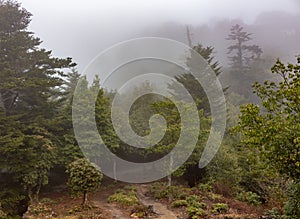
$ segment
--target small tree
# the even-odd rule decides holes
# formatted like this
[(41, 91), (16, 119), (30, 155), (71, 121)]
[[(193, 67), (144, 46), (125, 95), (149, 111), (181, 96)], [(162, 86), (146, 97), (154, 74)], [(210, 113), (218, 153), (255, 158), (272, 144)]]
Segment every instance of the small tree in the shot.
[(103, 175), (99, 170), (98, 168), (97, 168), (86, 159), (85, 158), (81, 158), (76, 160), (70, 164), (69, 165), (67, 169), (67, 173), (69, 174), (68, 185), (73, 195), (78, 196), (83, 193), (83, 204), (82, 202), (83, 209), (86, 205), (88, 197), (88, 193), (94, 191), (99, 188), (100, 185), (103, 177)]

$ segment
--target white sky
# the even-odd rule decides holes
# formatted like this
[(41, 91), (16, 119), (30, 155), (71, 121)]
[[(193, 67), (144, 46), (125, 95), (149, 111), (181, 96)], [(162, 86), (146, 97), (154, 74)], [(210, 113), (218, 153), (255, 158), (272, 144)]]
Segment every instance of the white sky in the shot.
[[(240, 18), (249, 23), (253, 22), (258, 14), (265, 11), (284, 11), (292, 13), (296, 13), (300, 12), (300, 0), (104, 0), (19, 0), (24, 7), (33, 14), (30, 30), (32, 31), (44, 41), (43, 46), (49, 49), (53, 50), (54, 55), (62, 57), (69, 56), (74, 57), (75, 61), (79, 63), (81, 69), (87, 64), (90, 58), (100, 51), (93, 51), (95, 44), (98, 50), (104, 49), (119, 41), (126, 39), (133, 32), (146, 27), (151, 24), (157, 24), (172, 21), (178, 22), (184, 24), (201, 24), (209, 21), (214, 18)], [(82, 54), (79, 53), (86, 53), (86, 57)]]

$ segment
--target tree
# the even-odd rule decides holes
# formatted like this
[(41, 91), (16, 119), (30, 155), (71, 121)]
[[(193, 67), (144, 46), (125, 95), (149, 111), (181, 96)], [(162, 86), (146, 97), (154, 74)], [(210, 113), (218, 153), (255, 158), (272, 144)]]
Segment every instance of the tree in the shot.
[(247, 98), (251, 97), (251, 92), (248, 91), (251, 90), (251, 84), (255, 82), (257, 77), (256, 74), (262, 74), (264, 69), (259, 69), (255, 68), (256, 71), (251, 71), (254, 66), (261, 66), (261, 55), (263, 52), (259, 46), (254, 44), (250, 46), (249, 41), (252, 40), (251, 36), (252, 34), (242, 30), (244, 28), (237, 24), (230, 29), (230, 33), (226, 39), (234, 43), (228, 47), (228, 54), (232, 55), (228, 57), (230, 61), (230, 68), (231, 73), (230, 78), (235, 81), (236, 81), (236, 85), (230, 86), (234, 88), (237, 87), (235, 91), (243, 95)]
[[(300, 179), (300, 122), (300, 57), (298, 57), (297, 64), (290, 64), (284, 65), (279, 59), (271, 69), (272, 73), (281, 77), (281, 81), (277, 82), (271, 81), (265, 81), (264, 85), (257, 83), (254, 84), (255, 92), (262, 102), (263, 109), (256, 105), (252, 104), (248, 104), (241, 107), (241, 111), (240, 120), (236, 130), (240, 131), (243, 135), (243, 142), (251, 147), (258, 149), (264, 158), (281, 173), (287, 175), (294, 180), (295, 184), (298, 184)], [(300, 201), (298, 196), (297, 203), (295, 206), (299, 206)], [(299, 207), (295, 214), (300, 216)]]
[(82, 204), (83, 208), (86, 207), (87, 202), (88, 198), (88, 193), (94, 191), (98, 189), (101, 183), (103, 176), (103, 175), (97, 167), (84, 158), (82, 158), (74, 161), (70, 164), (68, 166), (67, 173), (69, 174), (68, 185), (72, 193), (72, 194), (77, 196), (83, 194), (83, 200)]
[(259, 59), (262, 53), (262, 49), (257, 45), (247, 45), (246, 43), (252, 39), (250, 36), (253, 34), (243, 31), (243, 27), (239, 26), (241, 25), (236, 24), (230, 29), (230, 33), (226, 39), (235, 42), (234, 44), (228, 47), (228, 54), (230, 54), (234, 53), (234, 55), (229, 57), (230, 62), (231, 60), (231, 65), (233, 69), (241, 74), (246, 73), (246, 72), (249, 67), (249, 63), (252, 61)]
[(71, 68), (71, 72), (67, 73), (65, 80), (64, 85), (60, 88), (63, 94), (63, 100), (60, 107), (61, 108), (60, 112), (56, 117), (59, 122), (60, 126), (59, 133), (57, 133), (58, 142), (59, 146), (56, 151), (56, 165), (65, 167), (74, 160), (78, 158), (82, 158), (83, 155), (77, 143), (73, 129), (72, 120), (72, 111), (73, 95), (76, 88), (77, 84), (81, 77), (81, 76), (75, 68)]
[[(182, 74), (175, 76), (175, 79), (180, 83), (188, 90), (195, 102), (198, 102), (198, 109), (204, 109), (205, 114), (208, 115), (210, 114), (210, 108), (209, 104), (208, 99), (204, 90), (201, 85), (191, 73), (187, 72)], [(215, 61), (214, 58), (213, 54), (214, 52), (214, 48), (209, 46), (205, 47), (203, 45), (199, 44), (195, 46), (194, 45), (193, 50), (195, 51), (205, 59), (210, 67), (212, 68), (216, 75), (218, 77), (221, 73), (221, 68), (219, 65), (218, 61)], [(184, 98), (181, 93), (175, 91), (181, 90), (179, 88), (178, 90), (176, 83), (168, 84), (168, 88), (171, 89), (178, 98)], [(190, 57), (192, 58), (187, 58), (186, 63), (188, 67), (196, 67), (200, 64), (198, 63), (194, 63), (194, 60), (199, 60), (196, 58)], [(226, 91), (227, 87), (223, 90)]]
[[(104, 146), (114, 153), (119, 149), (119, 141), (114, 130), (110, 115), (111, 103), (109, 98), (104, 93), (104, 89), (100, 85), (100, 79), (96, 75), (90, 86), (85, 76), (82, 76), (80, 79), (76, 89), (73, 101), (75, 101), (72, 106), (73, 120), (73, 126), (77, 128), (76, 139), (83, 153), (88, 157), (90, 161), (100, 166), (102, 162), (112, 162), (116, 163), (107, 156), (103, 156)], [(100, 135), (103, 142), (99, 143), (98, 136)], [(93, 129), (95, 121), (97, 130)], [(94, 110), (95, 118), (91, 115)], [(115, 173), (114, 171), (116, 180), (116, 170)]]
[[(166, 99), (152, 104), (152, 108), (154, 113), (162, 115), (166, 119), (167, 123), (167, 127), (166, 132), (162, 140), (152, 147), (148, 149), (148, 153), (163, 156), (169, 153), (171, 153), (170, 159), (164, 168), (166, 168), (166, 172), (172, 172), (168, 176), (168, 186), (170, 186), (172, 181), (172, 175), (177, 176), (181, 176), (185, 174), (187, 170), (191, 170), (192, 166), (197, 166), (198, 170), (198, 163), (206, 141), (208, 136), (210, 126), (210, 122), (209, 118), (203, 115), (203, 110), (199, 110), (198, 114), (201, 126), (200, 133), (195, 134), (195, 123), (194, 118), (186, 118), (191, 120), (184, 123), (180, 120), (183, 119), (175, 105), (180, 106), (187, 114), (191, 113), (193, 105), (189, 103), (182, 102), (172, 102), (172, 100)], [(175, 171), (173, 165), (174, 161), (180, 159), (183, 154), (187, 151), (191, 150), (192, 146), (193, 153), (183, 165)], [(180, 149), (177, 154), (173, 154), (170, 152), (177, 143)], [(180, 143), (178, 141), (180, 137), (182, 129), (186, 129), (186, 135)], [(155, 127), (153, 132), (162, 130), (162, 127)], [(183, 124), (187, 124), (188, 123), (192, 126), (184, 127)], [(191, 183), (194, 179), (191, 178), (187, 180)], [(190, 141), (191, 142), (196, 142), (196, 145), (191, 145)]]
[[(30, 20), (31, 14), (25, 9), (21, 8), (19, 4), (13, 1), (0, 1), (0, 94), (2, 102), (0, 109), (0, 168), (1, 175), (13, 179), (15, 183), (7, 184), (2, 192), (5, 194), (5, 190), (13, 190), (17, 193), (22, 187), (25, 194), (24, 201), (28, 196), (31, 201), (38, 198), (39, 191), (42, 185), (47, 184), (48, 172), (53, 164), (54, 154), (57, 146), (56, 136), (59, 131), (59, 124), (57, 119), (55, 119), (60, 109), (61, 93), (57, 88), (63, 84), (64, 70), (75, 65), (70, 58), (63, 59), (52, 57), (51, 52), (44, 49), (40, 48), (41, 41), (27, 30)], [(3, 197), (0, 193), (0, 197), (3, 201)], [(14, 205), (13, 209), (19, 208)]]

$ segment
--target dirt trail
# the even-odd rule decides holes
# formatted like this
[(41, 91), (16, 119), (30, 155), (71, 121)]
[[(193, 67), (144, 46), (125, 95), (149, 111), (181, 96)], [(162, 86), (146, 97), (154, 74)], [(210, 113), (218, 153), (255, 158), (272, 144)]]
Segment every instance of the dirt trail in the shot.
[(146, 205), (147, 206), (152, 205), (154, 209), (154, 212), (158, 214), (158, 215), (157, 219), (177, 219), (177, 217), (172, 211), (168, 210), (166, 206), (160, 203), (155, 201), (150, 198), (145, 196), (144, 194), (146, 193), (147, 189), (147, 185), (138, 185), (136, 186), (137, 190), (137, 196), (142, 204)]
[(98, 201), (93, 200), (93, 204), (98, 207), (105, 210), (106, 212), (110, 214), (110, 219), (114, 219), (112, 218), (119, 219), (130, 219), (130, 217), (129, 216), (125, 214), (113, 204), (111, 203), (107, 203), (106, 201), (96, 200)]

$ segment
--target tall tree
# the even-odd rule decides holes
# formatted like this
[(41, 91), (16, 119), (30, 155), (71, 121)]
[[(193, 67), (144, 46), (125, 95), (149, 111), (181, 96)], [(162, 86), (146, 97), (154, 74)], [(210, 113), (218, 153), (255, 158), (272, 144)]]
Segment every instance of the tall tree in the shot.
[(229, 56), (229, 60), (231, 61), (231, 67), (240, 74), (246, 73), (249, 68), (249, 66), (250, 62), (259, 59), (262, 53), (262, 49), (257, 45), (248, 45), (247, 43), (252, 40), (251, 36), (252, 34), (242, 30), (244, 28), (237, 24), (230, 29), (230, 33), (226, 39), (234, 42), (234, 44), (229, 46), (228, 49), (228, 54), (233, 54), (233, 56)]
[[(207, 96), (204, 90), (201, 85), (192, 74), (188, 72), (185, 72), (177, 76), (175, 76), (175, 79), (180, 83), (188, 90), (192, 97), (197, 103), (198, 101), (198, 109), (204, 109), (205, 115), (210, 114), (210, 108)], [(213, 54), (214, 52), (214, 48), (209, 46), (205, 47), (203, 45), (199, 44), (195, 46), (194, 45), (193, 50), (195, 51), (204, 58), (215, 73), (218, 77), (221, 73), (221, 68), (219, 65), (218, 61), (215, 61)], [(180, 92), (176, 92), (179, 90), (176, 84), (177, 83), (172, 83), (168, 85), (168, 88), (172, 90), (177, 97), (181, 99), (185, 99), (184, 98)], [(194, 60), (199, 60), (196, 58), (190, 57), (192, 58), (187, 58), (186, 63), (188, 67), (200, 65), (198, 63), (194, 63)], [(223, 90), (226, 91), (227, 87)]]
[[(199, 160), (209, 133), (210, 119), (203, 115), (203, 110), (199, 110), (199, 118), (201, 125), (200, 133), (195, 134), (195, 123), (194, 118), (187, 118), (190, 120), (183, 123), (181, 120), (182, 118), (176, 106), (176, 105), (180, 105), (185, 112), (191, 113), (193, 108), (192, 104), (181, 101), (173, 102), (168, 99), (164, 99), (166, 100), (156, 102), (152, 106), (154, 113), (162, 115), (166, 119), (167, 123), (167, 127), (166, 132), (162, 140), (152, 147), (148, 149), (148, 153), (153, 153), (160, 156), (163, 156), (171, 152), (170, 160), (166, 164), (166, 172), (172, 172), (174, 167), (172, 166), (175, 160), (180, 158), (185, 152), (190, 150), (189, 146), (190, 147), (194, 147), (192, 155), (188, 159), (184, 164), (173, 173), (168, 175), (168, 184), (170, 187), (172, 179), (172, 175), (181, 176), (185, 174), (189, 171), (199, 170), (198, 165)], [(179, 143), (178, 143), (181, 133), (182, 129), (186, 129), (189, 136), (185, 136), (183, 140)], [(180, 144), (178, 146), (180, 149), (177, 154), (172, 154), (171, 150), (173, 149), (176, 144)], [(192, 178), (190, 174), (190, 179), (188, 179), (189, 184), (194, 184), (195, 178)], [(162, 127), (155, 127), (153, 132), (162, 130)], [(188, 122), (191, 126), (187, 127), (182, 126)], [(190, 141), (191, 142), (196, 142), (196, 145), (191, 145)], [(194, 169), (193, 167), (198, 167)]]
[[(0, 124), (1, 128), (0, 133), (0, 162), (1, 174), (12, 178), (19, 188), (11, 187), (14, 184), (6, 185), (1, 192), (5, 192), (6, 189), (12, 189), (18, 192), (22, 188), (25, 195), (32, 200), (38, 197), (39, 190), (42, 185), (47, 183), (47, 173), (52, 165), (53, 152), (57, 145), (55, 145), (55, 134), (57, 127), (55, 117), (59, 110), (60, 99), (59, 97), (61, 93), (56, 88), (62, 85), (64, 76), (63, 69), (76, 65), (72, 63), (71, 58), (63, 59), (52, 57), (51, 52), (44, 49), (40, 48), (41, 40), (27, 30), (30, 20), (31, 15), (26, 9), (21, 8), (20, 4), (13, 1), (0, 1), (0, 93), (3, 103), (0, 114)], [(0, 194), (1, 200), (6, 199)], [(17, 205), (13, 208), (17, 209)]]
[(72, 68), (70, 72), (66, 74), (64, 85), (59, 89), (62, 91), (64, 100), (61, 103), (61, 109), (59, 113), (56, 117), (58, 121), (57, 124), (60, 124), (58, 128), (57, 139), (57, 143), (59, 146), (56, 151), (56, 167), (61, 167), (66, 168), (66, 164), (67, 165), (75, 160), (75, 159), (84, 157), (77, 143), (73, 129), (72, 120), (72, 111), (73, 95), (76, 88), (77, 84), (81, 77), (81, 76), (75, 68)]
[(261, 78), (256, 75), (264, 73), (264, 69), (252, 68), (255, 66), (261, 66), (261, 56), (263, 52), (261, 48), (257, 45), (248, 43), (252, 40), (251, 35), (253, 34), (243, 31), (243, 27), (237, 24), (230, 29), (230, 33), (226, 39), (233, 43), (228, 48), (228, 52), (231, 56), (228, 57), (230, 61), (230, 78), (232, 79), (231, 84), (234, 91), (245, 96), (247, 98), (252, 97), (251, 89), (251, 85), (259, 78)]

